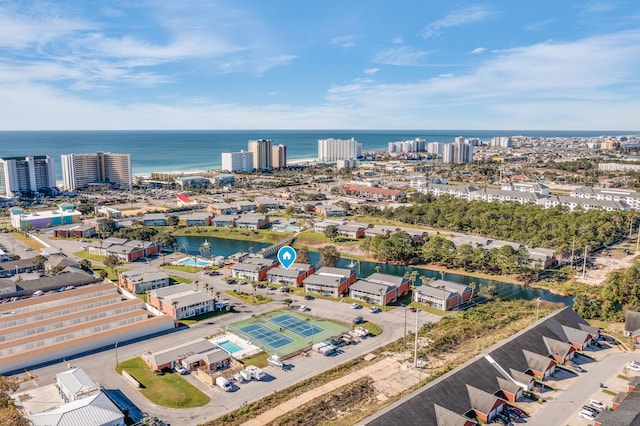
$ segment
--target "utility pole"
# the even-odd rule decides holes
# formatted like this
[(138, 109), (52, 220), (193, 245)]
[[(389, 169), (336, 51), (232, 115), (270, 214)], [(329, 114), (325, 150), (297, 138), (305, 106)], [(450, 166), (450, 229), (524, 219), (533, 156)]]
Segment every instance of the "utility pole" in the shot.
[(416, 309), (416, 329), (415, 333), (414, 352), (414, 367), (418, 368), (418, 360), (417, 356), (418, 352), (418, 330), (419, 324), (418, 322), (420, 309)]
[(574, 267), (574, 263), (575, 245), (575, 237), (574, 235), (572, 244), (571, 259), (571, 266), (572, 268)]
[(636, 247), (636, 251), (637, 253), (640, 247), (640, 225), (638, 228), (638, 234)]
[(588, 251), (588, 246), (585, 246), (584, 256), (583, 265), (582, 277), (583, 279), (585, 278), (586, 270), (587, 255)]

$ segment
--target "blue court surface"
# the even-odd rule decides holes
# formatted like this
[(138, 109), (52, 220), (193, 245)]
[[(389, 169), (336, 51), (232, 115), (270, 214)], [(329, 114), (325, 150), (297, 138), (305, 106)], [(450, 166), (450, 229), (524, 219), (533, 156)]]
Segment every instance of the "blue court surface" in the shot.
[(271, 322), (287, 330), (297, 334), (303, 337), (308, 337), (322, 332), (325, 330), (318, 326), (289, 314), (285, 314), (268, 320)]
[(283, 335), (260, 324), (254, 324), (256, 323), (240, 328), (240, 331), (250, 336), (254, 339), (274, 349), (292, 343), (293, 340)]

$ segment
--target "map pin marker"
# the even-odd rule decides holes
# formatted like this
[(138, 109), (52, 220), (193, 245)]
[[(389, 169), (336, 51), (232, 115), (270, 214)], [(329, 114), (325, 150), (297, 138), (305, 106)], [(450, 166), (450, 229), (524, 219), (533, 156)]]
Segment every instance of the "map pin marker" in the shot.
[(279, 262), (285, 269), (289, 269), (289, 268), (295, 261), (297, 254), (294, 248), (290, 246), (283, 246), (278, 250), (277, 258)]

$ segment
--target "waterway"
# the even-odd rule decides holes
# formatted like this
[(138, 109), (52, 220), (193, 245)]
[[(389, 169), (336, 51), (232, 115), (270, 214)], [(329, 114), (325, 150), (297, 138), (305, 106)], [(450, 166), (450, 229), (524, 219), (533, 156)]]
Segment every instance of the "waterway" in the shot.
[[(407, 272), (417, 271), (419, 276), (436, 279), (442, 278), (454, 282), (471, 286), (477, 291), (480, 286), (494, 284), (498, 295), (501, 299), (520, 299), (533, 300), (539, 298), (546, 301), (561, 303), (569, 306), (573, 305), (573, 298), (555, 294), (545, 289), (533, 288), (526, 286), (507, 283), (497, 280), (490, 280), (447, 272), (442, 273), (439, 271), (421, 268), (414, 268), (406, 266), (364, 261), (354, 262), (349, 259), (342, 258), (337, 262), (337, 267), (356, 269), (358, 277), (366, 277), (376, 272), (376, 267), (379, 266), (379, 272), (398, 276), (402, 276)], [(241, 251), (247, 252), (251, 251), (255, 253), (261, 249), (270, 246), (270, 244), (248, 241), (226, 239), (210, 237), (181, 236), (176, 238), (179, 248), (184, 252), (186, 243), (187, 253), (194, 255), (200, 255), (200, 249), (207, 240), (210, 246), (205, 255), (220, 255), (227, 257)], [(318, 263), (320, 256), (317, 252), (308, 252), (311, 263)], [(417, 285), (421, 280), (416, 280)]]

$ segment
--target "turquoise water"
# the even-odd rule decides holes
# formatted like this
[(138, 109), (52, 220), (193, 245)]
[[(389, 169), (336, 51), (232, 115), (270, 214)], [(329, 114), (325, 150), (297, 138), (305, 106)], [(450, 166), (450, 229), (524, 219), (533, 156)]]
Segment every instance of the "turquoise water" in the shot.
[(187, 266), (192, 266), (203, 267), (210, 266), (211, 262), (207, 261), (203, 261), (198, 259), (194, 260), (193, 258), (185, 258), (176, 262), (177, 264)]
[(274, 143), (287, 145), (287, 156), (289, 160), (312, 158), (317, 158), (317, 139), (335, 138), (348, 139), (353, 137), (363, 145), (363, 151), (386, 150), (389, 142), (421, 138), (429, 142), (436, 141), (446, 143), (453, 142), (455, 137), (477, 138), (487, 141), (493, 137), (521, 135), (537, 137), (594, 137), (604, 135), (628, 135), (634, 132), (590, 131), (465, 130), (309, 130), (305, 131), (289, 130), (207, 131), (0, 131), (1, 156), (48, 155), (54, 159), (57, 179), (61, 179), (60, 155), (72, 153), (87, 153), (100, 151), (131, 154), (133, 174), (144, 174), (156, 171), (205, 171), (221, 167), (221, 152), (246, 151), (248, 140), (271, 139)]
[(217, 345), (225, 350), (230, 353), (240, 352), (243, 348), (233, 342), (227, 340), (222, 342), (217, 343)]

